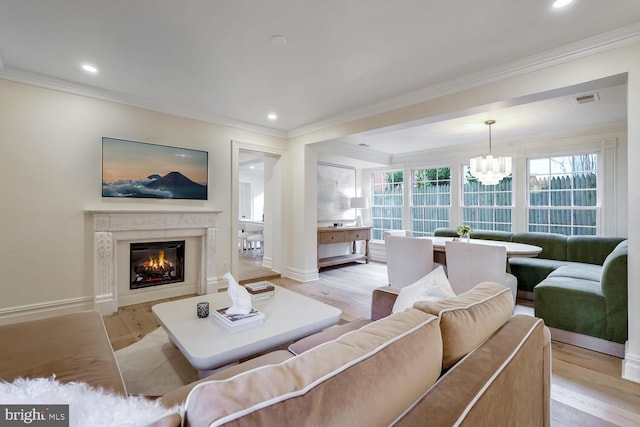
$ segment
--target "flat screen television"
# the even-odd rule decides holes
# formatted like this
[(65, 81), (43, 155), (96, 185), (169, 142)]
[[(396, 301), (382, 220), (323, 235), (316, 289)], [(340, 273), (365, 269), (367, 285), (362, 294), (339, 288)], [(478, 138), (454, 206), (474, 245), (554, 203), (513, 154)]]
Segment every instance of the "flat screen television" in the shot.
[(208, 200), (208, 152), (112, 138), (102, 137), (102, 197), (174, 199)]

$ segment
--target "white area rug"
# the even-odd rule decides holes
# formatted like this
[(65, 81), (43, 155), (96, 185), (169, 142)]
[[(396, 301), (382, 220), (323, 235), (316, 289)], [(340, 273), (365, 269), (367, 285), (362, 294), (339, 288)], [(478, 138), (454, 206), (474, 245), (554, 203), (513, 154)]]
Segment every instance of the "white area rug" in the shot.
[[(73, 427), (82, 427), (86, 426), (99, 427), (134, 427), (148, 425), (173, 412), (177, 412), (179, 408), (168, 409), (161, 406), (158, 401), (150, 400), (137, 396), (124, 396), (91, 387), (87, 384), (78, 382), (62, 384), (52, 378), (25, 379), (19, 378), (10, 383), (0, 382), (0, 401), (4, 404), (37, 405), (69, 404), (69, 418), (66, 425)], [(39, 422), (35, 415), (28, 410), (20, 413), (22, 421), (8, 421), (8, 425), (52, 425), (48, 422)], [(39, 408), (38, 413), (41, 417), (47, 414), (49, 409)], [(62, 422), (55, 425), (65, 424)]]
[(198, 379), (198, 373), (189, 363), (180, 352), (170, 341), (166, 333), (161, 327), (143, 337), (140, 341), (115, 352), (127, 390), (130, 395), (161, 396), (180, 387)]

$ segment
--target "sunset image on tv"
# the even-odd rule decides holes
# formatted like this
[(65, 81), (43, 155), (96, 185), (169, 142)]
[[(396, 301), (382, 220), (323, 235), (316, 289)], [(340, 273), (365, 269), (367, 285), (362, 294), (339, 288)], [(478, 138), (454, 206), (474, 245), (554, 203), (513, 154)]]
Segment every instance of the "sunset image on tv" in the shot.
[(181, 148), (109, 138), (102, 139), (103, 157), (102, 182), (102, 197), (171, 199), (184, 199), (207, 200), (208, 166), (208, 152)]

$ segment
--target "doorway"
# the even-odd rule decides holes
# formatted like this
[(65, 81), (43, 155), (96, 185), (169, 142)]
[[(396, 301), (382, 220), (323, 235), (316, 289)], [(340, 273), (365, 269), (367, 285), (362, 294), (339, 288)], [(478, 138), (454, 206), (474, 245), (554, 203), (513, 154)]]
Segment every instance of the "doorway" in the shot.
[(234, 175), (232, 193), (232, 236), (237, 236), (237, 241), (233, 238), (232, 272), (241, 284), (280, 277), (281, 253), (280, 239), (281, 221), (281, 176), (280, 153), (266, 151), (234, 141), (233, 147), (234, 161)]

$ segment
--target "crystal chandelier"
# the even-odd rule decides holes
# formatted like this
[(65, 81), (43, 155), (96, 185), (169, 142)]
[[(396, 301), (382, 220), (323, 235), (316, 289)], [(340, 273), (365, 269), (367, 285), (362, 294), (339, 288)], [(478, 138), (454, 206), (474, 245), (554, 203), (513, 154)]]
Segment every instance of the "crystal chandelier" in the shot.
[(510, 175), (512, 171), (511, 164), (511, 157), (500, 157), (494, 158), (491, 153), (491, 126), (495, 124), (495, 120), (488, 120), (484, 123), (489, 126), (489, 155), (484, 158), (480, 156), (470, 160), (470, 171), (471, 175), (479, 180), (482, 185), (496, 185), (504, 178)]

